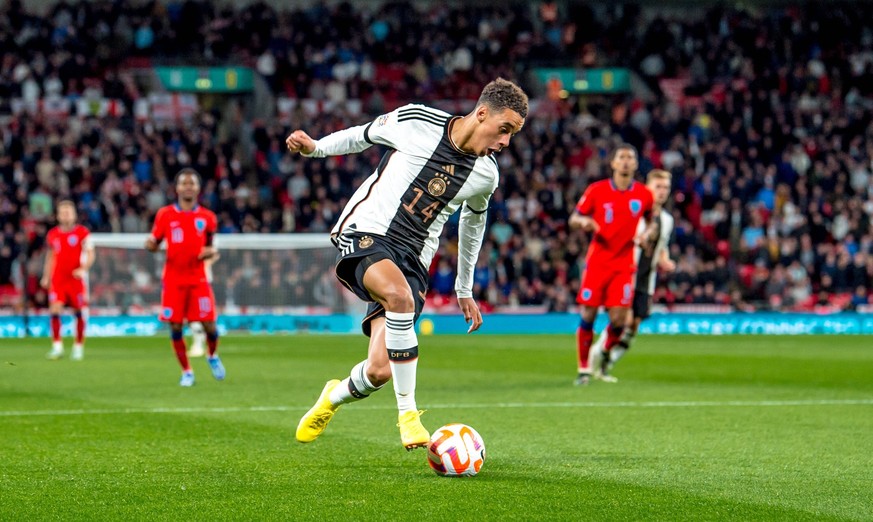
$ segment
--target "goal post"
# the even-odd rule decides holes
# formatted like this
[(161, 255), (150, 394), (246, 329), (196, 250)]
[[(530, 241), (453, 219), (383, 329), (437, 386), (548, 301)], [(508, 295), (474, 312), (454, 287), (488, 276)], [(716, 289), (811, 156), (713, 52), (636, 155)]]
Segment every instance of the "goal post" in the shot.
[[(358, 313), (333, 274), (336, 252), (327, 234), (217, 234), (214, 243), (221, 257), (209, 267), (218, 314), (251, 315), (263, 314), (278, 315), (313, 315)], [(89, 273), (90, 307), (94, 315), (136, 315), (157, 314), (159, 310), (162, 272), (165, 260), (164, 249), (154, 254), (143, 249), (148, 234), (111, 234), (95, 233), (91, 235), (95, 251), (95, 262)]]

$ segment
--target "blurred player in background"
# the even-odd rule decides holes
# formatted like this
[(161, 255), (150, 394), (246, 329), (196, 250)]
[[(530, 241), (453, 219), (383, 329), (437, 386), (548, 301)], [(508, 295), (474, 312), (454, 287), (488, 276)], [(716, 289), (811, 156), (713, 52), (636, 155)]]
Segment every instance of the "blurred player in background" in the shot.
[(636, 265), (634, 259), (634, 244), (646, 246), (654, 236), (653, 224), (639, 234), (636, 229), (641, 218), (650, 221), (653, 208), (653, 195), (645, 186), (633, 179), (638, 167), (638, 156), (635, 148), (627, 143), (616, 147), (610, 160), (612, 178), (592, 183), (584, 192), (569, 220), (570, 228), (593, 233), (586, 256), (585, 267), (577, 302), (582, 306), (580, 324), (577, 330), (577, 352), (578, 372), (575, 385), (587, 385), (591, 377), (589, 354), (593, 338), (593, 327), (600, 306), (607, 307), (609, 315), (606, 344), (607, 351), (617, 343), (623, 331), (627, 312), (632, 303), (634, 274)]
[(445, 221), (460, 208), (458, 270), (455, 286), (460, 308), (473, 333), (483, 324), (480, 310), (472, 295), (473, 273), (483, 238), (489, 200), (500, 179), (495, 153), (508, 146), (511, 137), (522, 129), (528, 108), (527, 96), (516, 84), (499, 78), (485, 86), (474, 110), (461, 118), (421, 105), (406, 105), (368, 124), (339, 131), (315, 141), (303, 131), (295, 131), (285, 140), (289, 150), (310, 157), (325, 157), (360, 152), (378, 143), (390, 148), (373, 174), (357, 189), (331, 232), (337, 250), (336, 278), (370, 306), (362, 326), (365, 335), (370, 337), (368, 357), (353, 367), (347, 379), (328, 381), (314, 406), (301, 418), (295, 435), (299, 442), (311, 442), (321, 434), (340, 405), (366, 398), (393, 378), (402, 445), (408, 450), (426, 445), (431, 435), (421, 422), (415, 399), (418, 345), (414, 324), (422, 310), (427, 290), (428, 273)]
[[(189, 328), (191, 332), (192, 339), (191, 346), (188, 350), (188, 357), (203, 357), (206, 353), (206, 332), (201, 321), (189, 322)], [(220, 255), (217, 251), (214, 257), (204, 260), (204, 266), (207, 282), (211, 285), (213, 280), (212, 269), (212, 265), (220, 259)]]
[[(671, 173), (664, 170), (656, 169), (649, 172), (646, 183), (654, 198), (654, 208), (652, 221), (654, 240), (645, 247), (638, 245), (634, 251), (637, 267), (632, 307), (627, 313), (625, 326), (619, 341), (608, 350), (606, 344), (608, 332), (605, 328), (592, 347), (590, 355), (590, 367), (593, 371), (594, 378), (608, 382), (618, 382), (610, 373), (611, 368), (622, 358), (629, 348), (642, 320), (649, 317), (655, 288), (657, 271), (672, 272), (677, 266), (669, 257), (669, 243), (674, 225), (674, 220), (671, 214), (664, 208), (670, 196), (672, 177)], [(647, 225), (641, 220), (637, 230), (641, 235)]]
[(87, 316), (87, 279), (88, 271), (95, 261), (95, 253), (87, 228), (77, 223), (77, 214), (75, 204), (68, 200), (58, 202), (57, 209), (58, 225), (49, 230), (46, 239), (48, 246), (41, 285), (49, 291), (50, 324), (52, 337), (52, 350), (46, 355), (50, 359), (58, 359), (63, 356), (64, 350), (61, 338), (61, 323), (60, 316), (65, 305), (72, 308), (76, 317), (75, 338), (71, 354), (71, 360), (82, 360)]
[(213, 238), (217, 228), (217, 220), (214, 213), (200, 206), (197, 201), (201, 186), (199, 174), (194, 169), (184, 168), (175, 177), (177, 203), (158, 209), (151, 235), (146, 241), (145, 249), (156, 253), (162, 240), (167, 239), (166, 262), (163, 275), (160, 320), (170, 323), (172, 345), (182, 369), (180, 386), (189, 387), (194, 384), (194, 374), (189, 362), (183, 337), (183, 321), (201, 322), (205, 331), (208, 350), (208, 362), (214, 377), (218, 380), (225, 379), (225, 369), (217, 353), (218, 337), (215, 322), (216, 315), (214, 294), (206, 276), (205, 261), (214, 258), (218, 252), (213, 245)]

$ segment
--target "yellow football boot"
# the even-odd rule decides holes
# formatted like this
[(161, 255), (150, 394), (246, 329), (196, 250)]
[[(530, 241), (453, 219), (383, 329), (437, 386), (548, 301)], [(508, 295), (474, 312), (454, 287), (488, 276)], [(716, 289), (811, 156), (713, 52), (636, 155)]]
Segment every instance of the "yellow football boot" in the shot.
[(334, 379), (327, 382), (315, 404), (301, 419), (296, 430), (296, 440), (302, 443), (306, 443), (314, 441), (324, 430), (334, 414), (339, 408), (339, 406), (335, 406), (330, 402), (329, 398), (331, 391), (342, 381)]
[(402, 445), (409, 451), (421, 447), (426, 447), (430, 439), (430, 435), (427, 429), (425, 429), (420, 420), (420, 415), (425, 412), (422, 410), (414, 410), (398, 414), (398, 427), (400, 428), (401, 440)]

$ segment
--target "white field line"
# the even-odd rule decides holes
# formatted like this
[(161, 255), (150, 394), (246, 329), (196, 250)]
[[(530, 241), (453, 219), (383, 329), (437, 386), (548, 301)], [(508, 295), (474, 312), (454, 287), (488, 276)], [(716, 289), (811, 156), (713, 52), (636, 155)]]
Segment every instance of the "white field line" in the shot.
[[(873, 405), (873, 399), (839, 399), (825, 400), (773, 400), (751, 401), (662, 401), (640, 402), (631, 401), (613, 402), (526, 402), (434, 404), (425, 406), (426, 409), (472, 409), (495, 408), (519, 409), (528, 408), (687, 408), (710, 407), (786, 407), (809, 406), (860, 405)], [(27, 411), (0, 411), (0, 417), (57, 416), (98, 415), (154, 414), (219, 413), (276, 412), (306, 411), (309, 406), (242, 406), (238, 407), (168, 407), (99, 409), (39, 410)], [(392, 410), (396, 407), (392, 405), (378, 406), (370, 406), (362, 405), (354, 408), (364, 410)]]

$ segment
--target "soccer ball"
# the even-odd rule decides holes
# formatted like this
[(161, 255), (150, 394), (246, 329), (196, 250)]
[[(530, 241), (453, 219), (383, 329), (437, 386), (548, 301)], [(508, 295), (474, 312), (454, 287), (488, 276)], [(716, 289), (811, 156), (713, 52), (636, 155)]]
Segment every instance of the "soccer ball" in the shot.
[(471, 427), (461, 423), (452, 423), (441, 427), (434, 432), (427, 447), (428, 464), (439, 476), (474, 476), (479, 472), (485, 459), (485, 444), (479, 433)]

